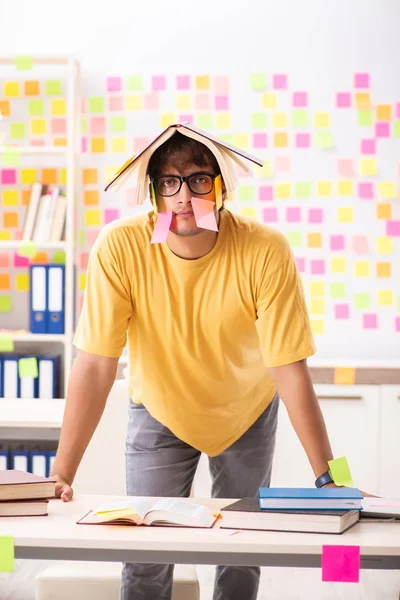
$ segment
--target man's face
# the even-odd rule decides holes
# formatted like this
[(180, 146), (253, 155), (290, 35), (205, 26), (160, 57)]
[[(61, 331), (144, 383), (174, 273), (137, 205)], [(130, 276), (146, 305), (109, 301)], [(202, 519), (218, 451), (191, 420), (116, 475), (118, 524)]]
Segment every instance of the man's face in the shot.
[[(163, 212), (172, 211), (172, 219), (170, 227), (170, 231), (179, 236), (194, 236), (204, 231), (204, 229), (198, 227), (195, 220), (190, 198), (197, 196), (188, 187), (186, 182), (184, 182), (179, 192), (172, 196), (167, 197), (159, 195), (155, 189), (156, 199), (159, 212)], [(186, 162), (179, 166), (166, 164), (162, 170), (161, 175), (175, 175), (188, 176), (197, 173), (214, 173), (213, 169), (210, 165), (201, 167), (191, 162)], [(198, 195), (198, 197), (215, 203), (215, 189), (213, 184), (212, 190), (207, 194)]]

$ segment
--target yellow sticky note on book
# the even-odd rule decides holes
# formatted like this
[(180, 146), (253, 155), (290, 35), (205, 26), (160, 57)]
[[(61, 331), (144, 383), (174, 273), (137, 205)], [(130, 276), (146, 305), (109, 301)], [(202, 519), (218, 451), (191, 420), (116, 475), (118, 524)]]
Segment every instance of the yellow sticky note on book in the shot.
[(14, 538), (11, 536), (0, 536), (0, 572), (14, 572)]
[(347, 459), (346, 457), (341, 457), (333, 460), (328, 461), (329, 471), (334, 482), (338, 486), (355, 487), (351, 474)]
[(337, 367), (334, 371), (334, 383), (337, 385), (355, 385), (355, 368), (343, 368)]

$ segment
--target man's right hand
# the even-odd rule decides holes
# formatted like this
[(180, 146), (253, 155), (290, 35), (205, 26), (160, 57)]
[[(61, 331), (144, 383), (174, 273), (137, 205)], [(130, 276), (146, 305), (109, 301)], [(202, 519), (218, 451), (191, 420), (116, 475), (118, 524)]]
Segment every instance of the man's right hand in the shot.
[(71, 501), (73, 496), (73, 489), (65, 479), (59, 475), (55, 474), (51, 476), (51, 477), (56, 479), (55, 492), (56, 497), (61, 499), (65, 502)]

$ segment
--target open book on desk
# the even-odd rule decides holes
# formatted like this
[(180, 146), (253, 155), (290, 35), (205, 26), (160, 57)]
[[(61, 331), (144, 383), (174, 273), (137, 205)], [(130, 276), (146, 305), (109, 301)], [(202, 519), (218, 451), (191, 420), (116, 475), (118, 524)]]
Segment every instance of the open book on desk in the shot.
[(78, 524), (109, 525), (131, 525), (164, 526), (175, 526), (201, 528), (212, 528), (220, 517), (213, 513), (205, 506), (179, 499), (163, 498), (154, 502), (146, 498), (140, 497), (128, 497), (123, 501), (118, 501), (102, 505), (90, 511), (77, 522)]

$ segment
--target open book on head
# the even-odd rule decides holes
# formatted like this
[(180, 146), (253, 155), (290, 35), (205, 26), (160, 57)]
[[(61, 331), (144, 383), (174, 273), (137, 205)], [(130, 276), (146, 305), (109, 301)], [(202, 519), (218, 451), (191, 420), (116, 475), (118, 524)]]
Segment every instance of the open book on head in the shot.
[(214, 514), (205, 506), (178, 499), (163, 498), (154, 502), (144, 497), (127, 497), (127, 499), (102, 505), (91, 511), (79, 520), (78, 524), (140, 525), (193, 527), (198, 528), (212, 528), (218, 520), (218, 516)]

